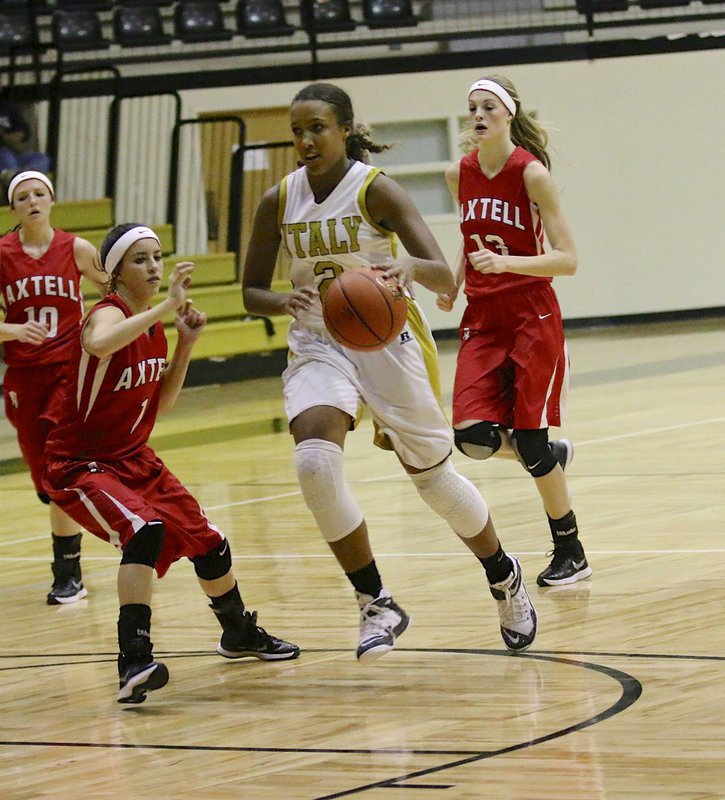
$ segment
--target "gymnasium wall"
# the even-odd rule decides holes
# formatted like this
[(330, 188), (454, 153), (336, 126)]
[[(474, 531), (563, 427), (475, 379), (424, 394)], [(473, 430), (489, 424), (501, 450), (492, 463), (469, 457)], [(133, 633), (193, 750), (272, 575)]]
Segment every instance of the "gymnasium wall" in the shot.
[[(535, 108), (550, 131), (554, 176), (561, 191), (561, 201), (576, 238), (580, 268), (576, 276), (554, 281), (566, 320), (725, 306), (725, 224), (725, 172), (721, 152), (725, 115), (722, 98), (725, 50), (711, 50), (687, 53), (509, 67), (499, 70), (516, 83), (526, 108)], [(490, 71), (482, 69), (344, 79), (335, 81), (352, 95), (357, 118), (371, 125), (466, 114), (466, 92), (471, 82)], [(216, 110), (269, 108), (287, 105), (300, 83), (183, 92), (184, 117)], [(457, 221), (453, 214), (428, 219), (448, 259), (454, 259), (458, 245)], [(454, 328), (458, 320), (435, 309), (432, 296), (422, 289), (418, 292), (434, 329)]]

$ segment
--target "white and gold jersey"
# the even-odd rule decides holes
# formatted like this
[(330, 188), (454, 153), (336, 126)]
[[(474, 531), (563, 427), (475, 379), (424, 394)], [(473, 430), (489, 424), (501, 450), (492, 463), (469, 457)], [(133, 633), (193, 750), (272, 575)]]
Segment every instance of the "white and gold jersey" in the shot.
[[(347, 349), (333, 340), (325, 329), (319, 297), (310, 312), (291, 323), (288, 334), (289, 362), (283, 376), (286, 413), (290, 421), (308, 409), (322, 404), (339, 408), (355, 420), (360, 419), (362, 400), (368, 405), (374, 424), (376, 445), (394, 450), (404, 463), (424, 470), (440, 462), (451, 452), (452, 432), (440, 403), (440, 384), (436, 349), (428, 323), (413, 298), (408, 298), (408, 320), (399, 337), (381, 350), (359, 352)], [(384, 265), (396, 256), (396, 237), (370, 220), (365, 200), (368, 187), (380, 170), (356, 161), (330, 195), (321, 204), (315, 201), (304, 167), (290, 174), (280, 185), (279, 220), (283, 243), (291, 262), (291, 279), (295, 288), (315, 287), (322, 298), (328, 286), (342, 271), (365, 265)]]
[[(280, 183), (279, 208), (279, 222), (283, 245), (291, 262), (290, 278), (295, 289), (310, 287), (317, 289), (322, 297), (330, 284), (343, 270), (375, 264), (385, 264), (396, 255), (396, 239), (394, 235), (371, 220), (366, 207), (366, 192), (374, 178), (380, 173), (380, 169), (355, 161), (341, 181), (321, 203), (316, 203), (304, 166), (287, 176)], [(298, 324), (321, 332), (325, 330), (320, 298), (316, 299), (309, 312), (299, 317)]]

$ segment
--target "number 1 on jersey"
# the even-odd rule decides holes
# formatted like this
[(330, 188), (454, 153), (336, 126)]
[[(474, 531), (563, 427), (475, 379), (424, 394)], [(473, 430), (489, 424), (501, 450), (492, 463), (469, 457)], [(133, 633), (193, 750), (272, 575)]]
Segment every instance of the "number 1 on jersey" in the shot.
[(136, 429), (144, 415), (148, 404), (148, 397), (142, 401), (140, 414), (132, 427), (129, 433), (132, 433)]

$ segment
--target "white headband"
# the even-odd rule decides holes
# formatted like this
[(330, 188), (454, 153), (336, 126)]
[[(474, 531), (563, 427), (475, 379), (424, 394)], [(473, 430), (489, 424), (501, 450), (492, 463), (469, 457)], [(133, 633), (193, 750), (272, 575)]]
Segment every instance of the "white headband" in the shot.
[(12, 205), (12, 199), (15, 188), (22, 182), (32, 179), (37, 179), (46, 185), (50, 192), (52, 197), (54, 198), (54, 189), (51, 180), (44, 174), (40, 172), (31, 170), (22, 172), (16, 175), (11, 181), (8, 188), (8, 202)]
[(512, 116), (516, 116), (516, 104), (513, 98), (506, 89), (494, 81), (485, 79), (476, 82), (470, 87), (468, 97), (473, 91), (481, 90), (490, 92), (497, 96), (503, 103)]
[(122, 259), (127, 250), (136, 242), (143, 239), (154, 239), (160, 246), (160, 242), (157, 235), (148, 227), (139, 226), (131, 229), (125, 233), (114, 243), (105, 257), (103, 266), (108, 275), (112, 275), (115, 269)]

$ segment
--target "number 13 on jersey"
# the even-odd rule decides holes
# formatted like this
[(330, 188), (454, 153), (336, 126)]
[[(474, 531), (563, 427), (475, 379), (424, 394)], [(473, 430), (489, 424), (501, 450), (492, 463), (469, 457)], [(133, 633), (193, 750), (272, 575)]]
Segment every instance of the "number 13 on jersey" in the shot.
[[(483, 242), (479, 234), (471, 234), (470, 237), (476, 244), (479, 250), (487, 249), (491, 250), (495, 248), (496, 252), (501, 255), (508, 255), (509, 251), (503, 239), (499, 236), (490, 234), (485, 236), (485, 237)], [(484, 244), (484, 240), (489, 246)]]

